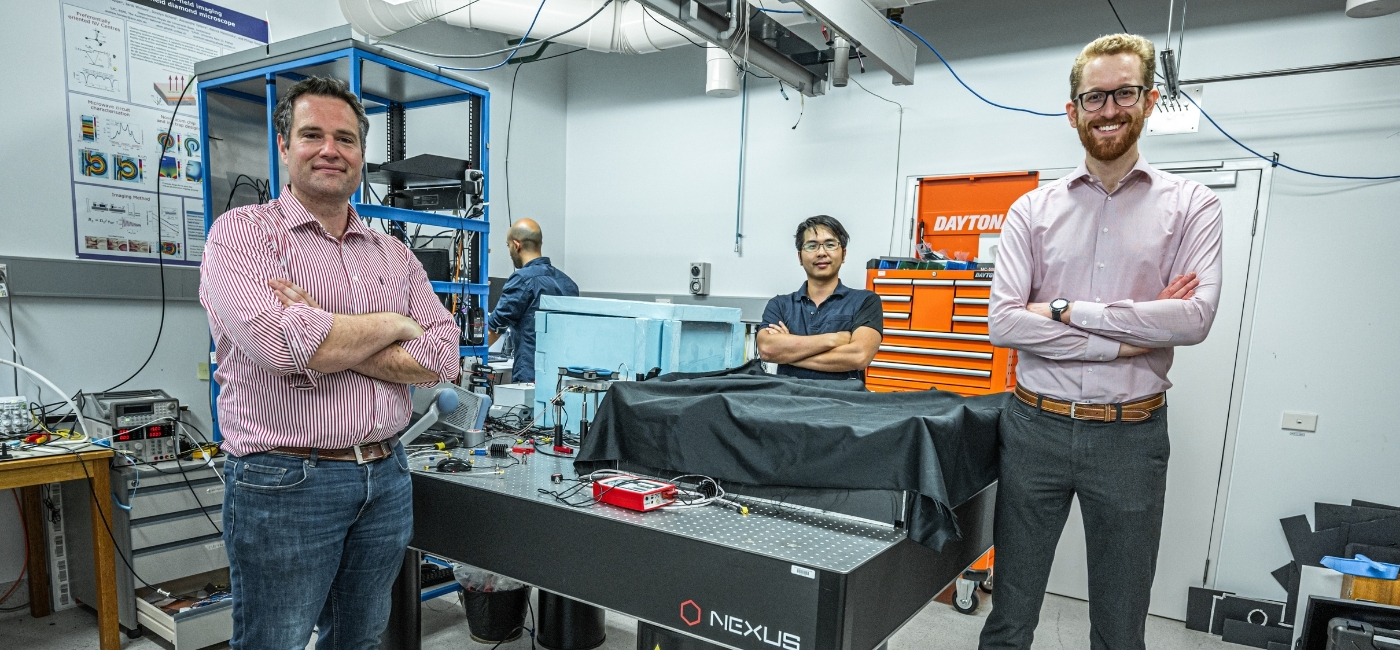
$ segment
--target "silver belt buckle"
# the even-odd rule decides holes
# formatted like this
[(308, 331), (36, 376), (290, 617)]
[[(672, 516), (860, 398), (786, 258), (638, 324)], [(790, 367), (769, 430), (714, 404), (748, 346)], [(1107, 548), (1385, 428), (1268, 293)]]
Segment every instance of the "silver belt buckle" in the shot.
[(356, 445), (353, 447), (357, 465), (363, 465), (373, 461), (371, 460), (366, 460), (363, 455), (362, 445)]
[(1076, 419), (1076, 412), (1077, 402), (1071, 402), (1070, 414), (1069, 415), (1072, 419)]

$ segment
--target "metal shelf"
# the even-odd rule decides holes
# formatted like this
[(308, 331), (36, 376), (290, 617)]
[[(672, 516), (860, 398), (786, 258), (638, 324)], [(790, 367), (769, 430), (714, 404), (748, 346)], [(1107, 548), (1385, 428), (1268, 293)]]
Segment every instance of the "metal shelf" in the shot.
[[(386, 220), (437, 226), (450, 229), (478, 232), (485, 234), (489, 234), (489, 222), (484, 219), (472, 219), (441, 214), (366, 203), (354, 203), (353, 207), (360, 216)], [(485, 260), (483, 257), (483, 269)]]
[(434, 281), (430, 283), (435, 293), (448, 294), (489, 295), (490, 284), (479, 284), (463, 282), (446, 282)]

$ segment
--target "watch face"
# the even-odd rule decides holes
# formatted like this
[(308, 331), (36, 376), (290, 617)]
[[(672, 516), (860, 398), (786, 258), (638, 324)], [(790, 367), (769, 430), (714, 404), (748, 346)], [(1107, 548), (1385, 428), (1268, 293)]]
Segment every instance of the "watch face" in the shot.
[(1051, 309), (1060, 310), (1064, 310), (1069, 304), (1069, 300), (1061, 298), (1053, 301), (1050, 304)]

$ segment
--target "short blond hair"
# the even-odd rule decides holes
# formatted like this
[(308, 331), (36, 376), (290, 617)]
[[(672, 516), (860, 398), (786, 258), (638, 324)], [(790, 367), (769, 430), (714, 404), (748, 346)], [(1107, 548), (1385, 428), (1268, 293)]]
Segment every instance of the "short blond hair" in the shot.
[(1086, 45), (1074, 62), (1070, 75), (1071, 99), (1077, 94), (1084, 68), (1091, 59), (1101, 56), (1129, 53), (1139, 56), (1141, 63), (1143, 86), (1152, 87), (1155, 73), (1155, 47), (1151, 41), (1139, 35), (1121, 33), (1103, 36)]

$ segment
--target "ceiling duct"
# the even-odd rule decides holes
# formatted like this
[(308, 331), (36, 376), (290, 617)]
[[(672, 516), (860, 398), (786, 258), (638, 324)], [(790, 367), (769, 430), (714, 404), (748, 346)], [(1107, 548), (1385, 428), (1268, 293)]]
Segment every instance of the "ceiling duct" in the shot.
[[(830, 79), (829, 66), (836, 58), (835, 39), (842, 38), (849, 46), (848, 51), (889, 72), (895, 85), (913, 84), (917, 47), (887, 20), (884, 10), (912, 5), (926, 0), (852, 0), (813, 0), (771, 1), (767, 3), (769, 11), (763, 11), (740, 0), (633, 0), (683, 25), (690, 33), (768, 73), (809, 96), (823, 94)], [(827, 28), (827, 36), (821, 34), (821, 27)]]

